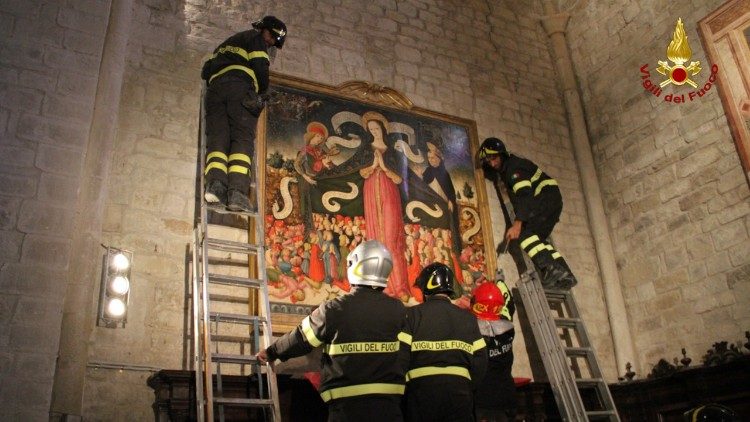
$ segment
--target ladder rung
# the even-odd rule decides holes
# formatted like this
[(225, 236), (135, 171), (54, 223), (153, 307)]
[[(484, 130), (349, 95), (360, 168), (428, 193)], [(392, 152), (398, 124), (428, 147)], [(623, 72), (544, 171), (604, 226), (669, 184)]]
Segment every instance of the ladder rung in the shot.
[(250, 343), (254, 340), (248, 336), (241, 336), (221, 335), (211, 334), (211, 340), (217, 342), (234, 343), (241, 344), (246, 343)]
[(210, 249), (231, 252), (249, 254), (256, 254), (260, 248), (255, 244), (211, 238), (206, 238), (205, 241), (206, 246)]
[(228, 313), (212, 312), (209, 314), (209, 318), (211, 321), (222, 322), (227, 322), (243, 324), (249, 324), (247, 325), (258, 323), (263, 324), (267, 322), (265, 317), (249, 315), (236, 314)]
[(595, 387), (604, 382), (602, 378), (578, 378), (580, 379), (575, 379), (576, 384), (580, 387)]
[(250, 300), (249, 297), (245, 296), (223, 295), (221, 294), (212, 294), (214, 293), (208, 295), (211, 302), (233, 303), (248, 304)]
[(556, 326), (560, 327), (571, 328), (576, 328), (576, 329), (583, 323), (582, 319), (578, 318), (554, 318), (554, 323), (555, 321)]
[(589, 347), (565, 347), (564, 349), (566, 354), (570, 356), (593, 356), (593, 349)]
[(616, 415), (616, 412), (612, 410), (599, 410), (595, 411), (586, 411), (587, 416), (596, 418), (597, 417), (603, 417), (612, 416)]
[(564, 301), (570, 293), (570, 291), (545, 289), (544, 294), (548, 301), (555, 302), (560, 302)]
[(274, 405), (273, 400), (269, 399), (260, 399), (238, 398), (214, 397), (214, 403), (220, 405), (240, 407), (269, 407)]
[(254, 289), (260, 288), (263, 284), (261, 280), (242, 277), (233, 276), (218, 274), (208, 273), (209, 282), (218, 284), (229, 285), (239, 287), (256, 288)]
[(224, 354), (212, 353), (211, 356), (213, 362), (218, 363), (244, 364), (254, 364), (259, 362), (253, 355), (238, 355)]
[(204, 201), (206, 205), (206, 209), (209, 211), (214, 212), (221, 214), (239, 215), (251, 217), (258, 217), (258, 212), (253, 212), (233, 211), (229, 210), (222, 205), (217, 205), (209, 204)]

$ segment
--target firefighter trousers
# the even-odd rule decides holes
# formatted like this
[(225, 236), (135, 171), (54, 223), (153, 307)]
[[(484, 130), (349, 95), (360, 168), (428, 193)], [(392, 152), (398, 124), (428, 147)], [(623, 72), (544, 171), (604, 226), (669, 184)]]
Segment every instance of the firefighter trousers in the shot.
[(563, 204), (559, 189), (553, 185), (543, 188), (540, 194), (534, 197), (534, 205), (528, 221), (523, 224), (519, 239), (520, 245), (538, 268), (542, 268), (557, 264), (565, 269), (569, 269), (563, 257), (554, 247), (548, 239), (552, 231), (559, 220)]
[(470, 422), (474, 421), (473, 412), (473, 395), (471, 381), (463, 377), (451, 375), (433, 375), (410, 380), (407, 385), (406, 394), (406, 420), (412, 422), (422, 421), (427, 422)]
[(257, 120), (242, 103), (248, 104), (249, 96), (252, 101), (256, 95), (252, 83), (230, 74), (223, 75), (212, 82), (207, 89), (204, 103), (207, 146), (206, 169), (206, 181), (219, 180), (230, 189), (235, 189), (247, 194), (250, 184), (250, 168), (254, 150)]
[(403, 419), (401, 408), (401, 402), (402, 396), (398, 395), (366, 395), (334, 400), (328, 404), (328, 422), (373, 422), (388, 421), (401, 422)]

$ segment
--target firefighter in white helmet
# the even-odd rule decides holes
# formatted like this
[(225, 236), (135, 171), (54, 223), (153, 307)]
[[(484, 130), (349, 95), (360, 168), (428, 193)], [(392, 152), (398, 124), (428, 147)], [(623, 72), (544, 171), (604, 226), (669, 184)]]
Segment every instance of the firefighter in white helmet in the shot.
[(328, 404), (329, 421), (371, 421), (376, 420), (399, 421), (403, 420), (400, 404), (404, 391), (406, 356), (398, 354), (404, 353), (398, 337), (404, 328), (406, 309), (402, 302), (383, 293), (393, 266), (392, 256), (382, 243), (370, 239), (357, 246), (347, 257), (348, 279), (353, 288), (349, 294), (324, 302), (306, 318), (297, 328), (281, 337), (270, 346), (255, 356), (262, 362), (287, 359), (307, 354), (317, 347), (323, 347), (320, 390), (322, 399)]

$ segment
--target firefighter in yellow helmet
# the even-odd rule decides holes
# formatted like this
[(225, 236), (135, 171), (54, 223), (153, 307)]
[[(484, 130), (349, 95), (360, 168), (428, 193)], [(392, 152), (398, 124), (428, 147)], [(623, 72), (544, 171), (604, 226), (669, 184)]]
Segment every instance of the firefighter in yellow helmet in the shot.
[(478, 151), (478, 159), (487, 176), (500, 179), (506, 187), (515, 213), (515, 220), (505, 233), (506, 242), (518, 239), (521, 247), (527, 254), (539, 271), (542, 284), (547, 288), (568, 289), (576, 285), (577, 281), (565, 260), (548, 239), (562, 212), (563, 203), (557, 181), (546, 174), (535, 164), (529, 160), (509, 153), (501, 140), (497, 138), (486, 138)]
[(279, 359), (283, 361), (293, 357), (305, 355), (317, 347), (323, 347), (320, 394), (322, 398), (328, 405), (329, 421), (402, 421), (401, 401), (404, 390), (406, 356), (398, 337), (404, 328), (406, 308), (401, 301), (388, 296), (383, 293), (393, 266), (392, 255), (381, 242), (370, 240), (359, 244), (347, 257), (348, 279), (353, 288), (350, 293), (325, 302), (304, 319), (296, 329), (284, 335), (267, 348), (255, 355), (262, 363)]
[(450, 302), (455, 293), (453, 272), (442, 263), (433, 263), (423, 269), (415, 283), (423, 292), (426, 301), (408, 309), (406, 332), (399, 337), (407, 345), (410, 352), (409, 369), (407, 373), (406, 416), (409, 421), (473, 421), (473, 391), (476, 381), (483, 378), (487, 363), (485, 344), (473, 315)]
[(286, 25), (274, 16), (266, 16), (252, 24), (253, 29), (237, 33), (225, 40), (215, 49), (213, 54), (204, 64), (201, 75), (207, 85), (204, 101), (206, 133), (205, 201), (213, 205), (222, 205), (233, 211), (252, 211), (248, 196), (250, 184), (250, 172), (254, 149), (257, 120), (267, 100), (267, 91), (269, 84), (269, 50), (282, 49), (286, 36)]

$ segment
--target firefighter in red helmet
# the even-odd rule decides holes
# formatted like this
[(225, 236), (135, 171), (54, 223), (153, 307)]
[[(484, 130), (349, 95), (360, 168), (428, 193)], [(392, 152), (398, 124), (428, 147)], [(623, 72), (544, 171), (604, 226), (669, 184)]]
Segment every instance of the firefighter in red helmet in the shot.
[(409, 369), (407, 373), (406, 404), (406, 418), (410, 421), (473, 421), (473, 389), (477, 380), (484, 376), (487, 360), (484, 341), (472, 315), (451, 303), (451, 298), (455, 296), (453, 271), (442, 263), (432, 263), (422, 270), (415, 283), (423, 292), (426, 301), (418, 305), (408, 308), (406, 330), (399, 338), (406, 345), (410, 355)]
[(480, 285), (473, 291), (471, 301), (471, 311), (476, 317), (480, 332), (487, 346), (488, 364), (486, 375), (477, 384), (474, 398), (476, 422), (502, 422), (515, 420), (517, 401), (514, 381), (511, 372), (513, 362), (512, 343), (515, 334), (512, 322), (512, 316), (515, 309), (508, 288), (502, 280), (496, 283), (486, 282)]

